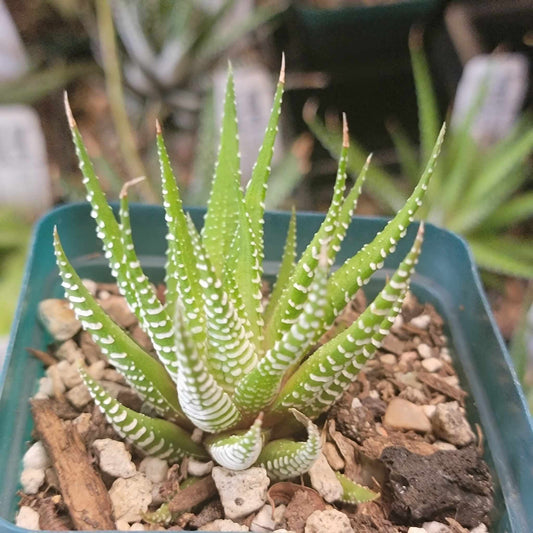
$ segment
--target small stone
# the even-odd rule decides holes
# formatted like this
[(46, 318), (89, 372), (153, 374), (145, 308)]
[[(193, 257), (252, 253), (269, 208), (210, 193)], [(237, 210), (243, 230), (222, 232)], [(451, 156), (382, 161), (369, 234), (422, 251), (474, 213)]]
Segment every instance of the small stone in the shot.
[(429, 326), (431, 322), (431, 318), (430, 315), (426, 314), (421, 314), (411, 319), (410, 324), (415, 327), (424, 330), (426, 330)]
[(334, 509), (327, 509), (329, 510), (322, 511), (318, 510), (313, 512), (307, 519), (305, 527), (305, 533), (322, 533), (326, 532), (345, 533), (354, 533), (354, 531), (350, 524), (350, 521), (346, 514)]
[(92, 419), (92, 415), (89, 413), (83, 413), (73, 420), (74, 426), (83, 440), (87, 435), (91, 428)]
[(428, 372), (432, 373), (437, 372), (442, 368), (443, 364), (443, 362), (439, 359), (435, 357), (430, 357), (426, 359), (424, 359), (421, 363), (422, 367)]
[(459, 380), (458, 376), (454, 375), (450, 375), (452, 376), (447, 376), (443, 378), (445, 382), (452, 386), (457, 387), (459, 384)]
[(488, 533), (488, 529), (486, 525), (483, 523), (482, 523), (470, 530), (470, 533)]
[(125, 479), (121, 478), (117, 478), (114, 482), (109, 492), (113, 508), (114, 515), (117, 520), (124, 520), (130, 523), (139, 521), (147, 510), (151, 502), (152, 483), (141, 473), (137, 473), (132, 477)]
[(116, 529), (120, 531), (121, 530), (125, 531), (129, 531), (130, 530), (130, 526), (128, 522), (126, 520), (120, 519), (115, 522)]
[(187, 466), (189, 475), (198, 477), (202, 477), (208, 474), (212, 471), (214, 465), (213, 461), (204, 462), (197, 460), (193, 458), (189, 458), (188, 464)]
[(273, 513), (272, 506), (266, 503), (260, 510), (254, 518), (250, 527), (250, 531), (257, 533), (270, 533), (274, 531), (277, 526), (281, 524), (286, 508), (285, 504), (276, 506)]
[(148, 479), (153, 483), (161, 483), (166, 479), (169, 468), (167, 462), (161, 459), (154, 457), (145, 457), (141, 462), (139, 466), (139, 471), (145, 474)]
[(110, 368), (106, 368), (104, 371), (101, 379), (121, 384), (125, 384), (126, 383), (124, 377), (118, 372), (114, 369)]
[(254, 467), (241, 471), (234, 471), (218, 466), (213, 468), (212, 472), (212, 476), (218, 491), (226, 516), (231, 519), (237, 519), (245, 516), (261, 508), (266, 501), (269, 479), (265, 469), (260, 467)]
[(421, 358), (425, 359), (433, 356), (433, 354), (432, 350), (430, 346), (424, 343), (420, 343), (417, 347), (417, 350)]
[(423, 524), (423, 528), (426, 532), (427, 533), (452, 533), (452, 532), (451, 528), (447, 525), (440, 522), (434, 521), (430, 521), (432, 522), (424, 522)]
[(43, 483), (45, 479), (45, 469), (25, 468), (21, 473), (20, 478), (20, 482), (22, 486), (24, 493), (29, 494), (36, 494)]
[(23, 457), (23, 465), (24, 469), (32, 468), (33, 469), (45, 469), (51, 466), (51, 462), (45, 449), (42, 441), (37, 441), (27, 450)]
[(400, 331), (404, 323), (403, 315), (399, 314), (398, 314), (394, 320), (391, 330), (395, 332), (396, 333)]
[(48, 486), (54, 488), (59, 491), (60, 490), (60, 486), (58, 477), (56, 472), (54, 468), (50, 467), (45, 470), (45, 480)]
[(330, 442), (326, 442), (323, 447), (323, 452), (329, 464), (334, 470), (339, 471), (345, 468), (345, 462), (343, 458), (342, 458), (337, 450), (336, 446)]
[(98, 457), (100, 469), (113, 477), (126, 479), (134, 476), (137, 472), (135, 465), (131, 459), (131, 454), (126, 450), (125, 443), (107, 438), (95, 440), (92, 445)]
[(131, 328), (130, 333), (132, 338), (144, 349), (148, 351), (153, 350), (153, 346), (149, 336), (145, 333), (141, 327), (137, 324)]
[(247, 526), (239, 524), (228, 519), (218, 519), (207, 523), (202, 526), (202, 531), (213, 531), (228, 532), (251, 531)]
[(46, 371), (46, 375), (50, 378), (52, 382), (53, 394), (55, 396), (60, 396), (64, 394), (66, 390), (65, 385), (57, 368), (57, 364), (49, 366)]
[(394, 428), (406, 430), (412, 430), (424, 433), (431, 431), (431, 424), (421, 407), (406, 400), (399, 398), (394, 398), (389, 404), (384, 416), (383, 423), (387, 426)]
[(432, 419), (433, 428), (436, 436), (450, 443), (461, 447), (471, 443), (475, 438), (469, 424), (459, 406), (458, 402), (454, 401), (437, 405), (435, 413)]
[(394, 354), (388, 353), (383, 355), (379, 358), (381, 363), (384, 365), (389, 365), (391, 366), (396, 364), (397, 362), (397, 358)]
[(39, 386), (38, 391), (34, 397), (37, 399), (44, 399), (52, 397), (54, 394), (53, 381), (50, 377), (46, 376), (39, 379)]
[(431, 419), (434, 415), (436, 410), (436, 406), (434, 405), (423, 405), (422, 407), (424, 412), (429, 419)]
[(84, 355), (82, 351), (74, 340), (68, 339), (59, 346), (54, 354), (60, 359), (64, 359), (70, 363), (74, 363), (79, 360), (84, 359)]
[(94, 379), (98, 381), (102, 380), (107, 363), (103, 360), (99, 360), (91, 364), (87, 369), (87, 373)]
[(92, 398), (85, 384), (82, 383), (69, 390), (65, 395), (66, 399), (75, 407), (81, 410), (92, 400)]
[(85, 357), (89, 363), (95, 362), (101, 359), (105, 359), (105, 357), (102, 353), (99, 347), (94, 341), (89, 333), (82, 331), (79, 337), (80, 347)]
[(98, 286), (98, 285), (94, 280), (86, 278), (84, 278), (83, 280), (82, 278), (82, 283), (92, 296), (95, 296), (97, 292)]
[(456, 450), (458, 450), (456, 446), (450, 443), (443, 441), (438, 440), (433, 443), (433, 446), (439, 450), (449, 451)]
[(416, 404), (421, 405), (427, 403), (428, 399), (422, 390), (409, 386), (408, 386), (399, 394), (399, 398), (404, 399)]
[(40, 530), (39, 523), (39, 513), (32, 508), (28, 506), (21, 506), (16, 516), (15, 525), (21, 528), (32, 530)]
[(131, 531), (145, 531), (145, 529), (144, 525), (138, 522), (136, 522), (132, 524), (129, 529)]
[(103, 310), (119, 325), (124, 329), (126, 329), (136, 324), (137, 320), (136, 316), (131, 312), (125, 299), (121, 296), (110, 295), (110, 297), (100, 301), (100, 304)]
[(45, 299), (40, 302), (38, 306), (39, 317), (42, 323), (55, 340), (62, 341), (72, 338), (81, 328), (81, 324), (76, 318), (73, 310), (71, 310), (67, 300), (61, 299)]
[(70, 363), (66, 360), (63, 360), (58, 363), (55, 366), (64, 384), (67, 389), (71, 389), (83, 382), (77, 368), (75, 365)]
[(409, 372), (405, 373), (401, 372), (395, 372), (394, 376), (396, 380), (404, 384), (404, 385), (412, 387), (416, 389), (423, 389), (423, 385), (418, 379), (414, 372)]
[(450, 354), (449, 349), (446, 347), (442, 347), (440, 351), (440, 358), (444, 361), (451, 364), (452, 362), (452, 358)]
[(341, 484), (334, 472), (328, 463), (324, 455), (321, 453), (318, 458), (311, 467), (308, 472), (310, 477), (311, 485), (327, 502), (331, 503), (340, 499), (343, 493), (343, 489)]
[(425, 529), (424, 528), (414, 527), (409, 527), (408, 532), (409, 533), (427, 533)]
[(412, 350), (410, 351), (403, 352), (400, 356), (399, 361), (400, 363), (411, 364), (415, 361), (419, 359), (419, 355), (417, 351)]

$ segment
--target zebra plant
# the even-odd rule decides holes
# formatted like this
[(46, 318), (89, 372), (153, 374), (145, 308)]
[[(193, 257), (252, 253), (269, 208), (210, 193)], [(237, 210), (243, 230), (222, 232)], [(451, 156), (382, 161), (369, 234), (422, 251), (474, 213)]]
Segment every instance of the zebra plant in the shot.
[[(262, 300), (263, 226), (264, 200), (283, 92), (284, 72), (282, 68), (267, 129), (247, 191), (240, 189), (239, 147), (231, 66), (227, 82), (222, 133), (210, 198), (202, 230), (198, 231), (183, 208), (159, 125), (157, 138), (168, 239), (165, 304), (159, 301), (136, 256), (128, 212), (127, 185), (122, 190), (118, 222), (101, 189), (68, 104), (67, 113), (97, 231), (119, 288), (152, 342), (158, 359), (145, 352), (100, 308), (67, 259), (56, 229), (54, 236), (55, 253), (66, 295), (80, 321), (115, 367), (142, 398), (151, 416), (138, 413), (120, 404), (81, 367), (80, 373), (94, 400), (117, 432), (145, 453), (176, 462), (187, 456), (203, 459), (212, 458), (220, 465), (236, 471), (261, 464), (273, 479), (287, 479), (306, 472), (321, 453), (321, 437), (313, 420), (336, 401), (383, 339), (399, 311), (422, 244), (423, 224), (405, 258), (378, 296), (353, 324), (316, 350), (319, 339), (358, 290), (380, 266), (405, 232), (424, 196), (444, 136), (442, 130), (428, 164), (411, 197), (383, 231), (333, 273), (329, 273), (350, 222), (369, 164), (367, 160), (355, 185), (346, 195), (347, 128), (331, 205), (322, 224), (299, 260), (295, 260), (296, 227), (293, 215), (277, 280), (266, 306)], [(300, 442), (289, 437), (304, 426), (308, 437)], [(204, 436), (200, 442), (191, 438), (192, 428), (199, 428)], [(354, 491), (349, 479), (342, 479), (347, 495)]]

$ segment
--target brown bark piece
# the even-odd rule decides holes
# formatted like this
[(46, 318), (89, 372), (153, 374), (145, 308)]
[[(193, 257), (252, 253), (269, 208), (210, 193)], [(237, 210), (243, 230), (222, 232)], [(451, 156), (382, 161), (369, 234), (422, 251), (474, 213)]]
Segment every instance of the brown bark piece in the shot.
[(112, 516), (112, 510), (111, 501), (103, 481), (90, 464), (86, 449), (77, 431), (72, 425), (64, 423), (55, 413), (48, 400), (32, 400), (31, 405), (36, 428), (53, 463), (59, 482), (64, 501), (75, 526), (78, 530), (99, 530), (114, 529), (115, 525)]
[(417, 372), (417, 379), (427, 385), (431, 388), (459, 402), (460, 404), (464, 404), (464, 399), (467, 394), (466, 392), (449, 384), (443, 379), (433, 374), (424, 372)]
[(173, 513), (186, 511), (214, 496), (217, 494), (216, 486), (211, 476), (208, 476), (178, 492), (169, 502), (169, 510)]
[(48, 353), (41, 350), (30, 348), (25, 348), (31, 355), (40, 360), (41, 360), (46, 367), (56, 364), (58, 361), (57, 359)]

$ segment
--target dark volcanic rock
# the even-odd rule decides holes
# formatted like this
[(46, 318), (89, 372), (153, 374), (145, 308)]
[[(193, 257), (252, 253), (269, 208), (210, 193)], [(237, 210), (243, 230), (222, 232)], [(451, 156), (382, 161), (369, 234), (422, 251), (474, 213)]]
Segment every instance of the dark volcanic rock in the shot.
[(435, 520), (445, 523), (445, 517), (451, 517), (467, 528), (472, 528), (488, 520), (488, 515), (493, 505), (492, 481), (488, 468), (483, 460), (478, 456), (473, 446), (461, 450), (445, 451), (438, 451), (431, 455), (424, 456), (412, 453), (402, 447), (389, 447), (383, 450), (380, 459), (388, 470), (388, 477), (383, 492), (383, 498), (389, 510), (389, 518), (392, 522), (413, 525)]

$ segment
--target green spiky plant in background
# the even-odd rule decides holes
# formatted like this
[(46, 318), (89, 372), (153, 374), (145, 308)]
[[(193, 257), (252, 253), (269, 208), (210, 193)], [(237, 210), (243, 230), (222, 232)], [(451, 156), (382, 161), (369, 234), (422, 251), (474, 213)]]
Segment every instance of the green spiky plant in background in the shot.
[[(81, 368), (79, 372), (95, 401), (117, 432), (144, 453), (176, 462), (187, 456), (203, 459), (212, 458), (221, 466), (237, 470), (261, 464), (272, 479), (287, 479), (308, 471), (321, 452), (321, 437), (313, 420), (336, 401), (380, 344), (400, 310), (422, 245), (423, 227), (422, 223), (412, 247), (383, 289), (358, 320), (327, 343), (312, 351), (339, 313), (382, 264), (407, 229), (425, 194), (444, 136), (443, 127), (425, 170), (408, 201), (378, 235), (331, 274), (330, 270), (350, 222), (368, 167), (366, 162), (354, 187), (345, 196), (348, 141), (347, 126), (331, 205), (319, 229), (299, 259), (295, 260), (296, 226), (292, 217), (277, 281), (266, 306), (261, 299), (264, 201), (284, 86), (284, 71), (282, 66), (271, 115), (250, 183), (244, 193), (240, 188), (239, 147), (232, 71), (228, 74), (222, 131), (211, 194), (202, 230), (198, 231), (184, 210), (160, 129), (157, 133), (165, 217), (168, 224), (165, 304), (160, 303), (136, 256), (128, 211), (128, 185), (122, 190), (118, 222), (105, 199), (67, 102), (69, 121), (98, 234), (120, 290), (152, 341), (158, 359), (151, 357), (100, 308), (70, 264), (60, 242), (58, 230), (54, 231), (54, 247), (65, 293), (80, 321), (112, 363), (141, 397), (152, 416), (133, 411), (120, 404)], [(341, 476), (346, 501), (372, 499), (377, 495)], [(199, 444), (190, 437), (193, 428), (201, 429), (205, 436)], [(290, 437), (304, 426), (308, 437), (301, 442)]]
[[(451, 128), (444, 144), (438, 167), (423, 207), (419, 212), (420, 217), (462, 235), (468, 241), (478, 266), (486, 272), (533, 279), (533, 239), (525, 237), (515, 237), (508, 230), (533, 216), (533, 193), (524, 187), (531, 179), (531, 169), (526, 160), (533, 150), (533, 124), (528, 116), (521, 120), (507, 138), (486, 149), (479, 146), (471, 134), (472, 124), (484, 94), (480, 94), (478, 100), (459, 126)], [(381, 167), (375, 166), (370, 170), (368, 191), (379, 204), (390, 212), (397, 210), (408, 196), (407, 189), (415, 183), (437, 136), (440, 121), (437, 100), (419, 32), (413, 32), (410, 39), (411, 60), (418, 103), (420, 152), (417, 151), (399, 125), (391, 125), (389, 130), (397, 155), (404, 181)], [(340, 152), (342, 141), (339, 128), (329, 129), (317, 116), (310, 104), (304, 112), (304, 118), (314, 135), (336, 158)], [(359, 166), (365, 157), (365, 150), (357, 141), (351, 140), (349, 154), (349, 173), (356, 175)]]

